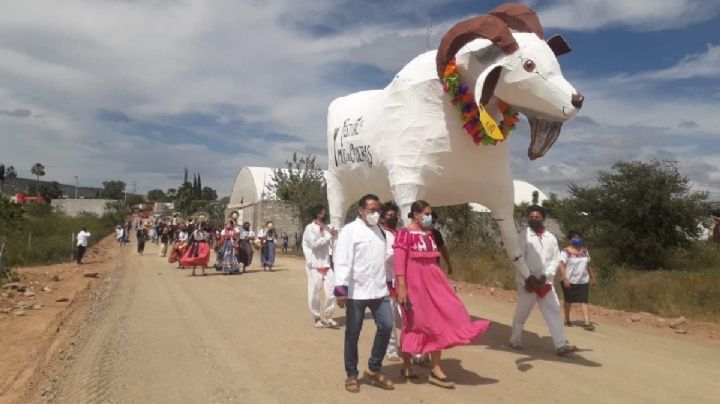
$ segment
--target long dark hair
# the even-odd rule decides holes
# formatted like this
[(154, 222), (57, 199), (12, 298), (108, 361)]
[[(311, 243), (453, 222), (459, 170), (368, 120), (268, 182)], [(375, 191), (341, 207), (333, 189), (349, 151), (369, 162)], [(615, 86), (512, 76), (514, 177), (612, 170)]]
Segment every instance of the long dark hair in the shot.
[(423, 212), (426, 207), (431, 206), (426, 201), (422, 200), (416, 200), (416, 201), (412, 203), (410, 212), (408, 214), (408, 218), (412, 219), (413, 218), (415, 213), (419, 213)]

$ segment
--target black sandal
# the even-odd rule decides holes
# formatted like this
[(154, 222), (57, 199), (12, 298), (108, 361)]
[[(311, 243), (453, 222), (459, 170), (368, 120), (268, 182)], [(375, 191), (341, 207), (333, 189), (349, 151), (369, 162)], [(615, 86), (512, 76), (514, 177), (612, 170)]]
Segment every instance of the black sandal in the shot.
[(414, 372), (412, 372), (408, 369), (406, 369), (400, 368), (402, 377), (408, 380), (415, 380), (419, 379), (419, 376)]

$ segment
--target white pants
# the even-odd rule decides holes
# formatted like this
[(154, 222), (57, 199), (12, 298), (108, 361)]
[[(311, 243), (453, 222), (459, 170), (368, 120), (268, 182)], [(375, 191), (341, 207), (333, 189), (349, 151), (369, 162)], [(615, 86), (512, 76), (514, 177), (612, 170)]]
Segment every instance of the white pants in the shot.
[(400, 341), (401, 343), (398, 330), (402, 328), (402, 316), (400, 308), (396, 300), (391, 300), (391, 305), (393, 317), (393, 327), (389, 343), (386, 351), (386, 355), (401, 355), (400, 346)]
[[(331, 318), (335, 307), (334, 286), (334, 274), (331, 269), (323, 276), (317, 269), (307, 268), (308, 288), (308, 301), (310, 310), (314, 318), (319, 318), (323, 320), (327, 320)], [(321, 290), (325, 293), (321, 301)]]
[(522, 286), (518, 286), (516, 311), (514, 315), (510, 342), (514, 344), (518, 344), (522, 343), (522, 336), (524, 325), (534, 306), (537, 302), (543, 316), (552, 338), (555, 348), (560, 348), (566, 344), (560, 307), (559, 300), (554, 288), (542, 298), (533, 293), (528, 293)]

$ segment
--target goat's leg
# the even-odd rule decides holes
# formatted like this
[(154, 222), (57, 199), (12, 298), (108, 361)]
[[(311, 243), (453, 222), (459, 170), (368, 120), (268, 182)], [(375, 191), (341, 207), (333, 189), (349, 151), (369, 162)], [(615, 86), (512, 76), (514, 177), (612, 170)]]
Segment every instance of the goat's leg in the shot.
[(330, 172), (326, 175), (327, 187), (327, 193), (331, 223), (336, 229), (340, 229), (344, 222), (347, 209), (347, 198), (346, 191), (341, 182), (334, 173)]
[(394, 201), (400, 208), (400, 215), (403, 222), (407, 226), (410, 222), (408, 215), (410, 212), (412, 203), (424, 196), (426, 188), (417, 184), (406, 183), (404, 184), (399, 184), (391, 186)]
[(512, 262), (516, 272), (520, 277), (519, 281), (526, 279), (530, 274), (523, 253), (520, 249), (518, 234), (514, 221), (514, 217), (513, 213), (514, 207), (511, 196), (503, 203), (488, 204), (488, 208), (491, 208), (493, 218), (497, 221), (503, 244), (505, 250)]

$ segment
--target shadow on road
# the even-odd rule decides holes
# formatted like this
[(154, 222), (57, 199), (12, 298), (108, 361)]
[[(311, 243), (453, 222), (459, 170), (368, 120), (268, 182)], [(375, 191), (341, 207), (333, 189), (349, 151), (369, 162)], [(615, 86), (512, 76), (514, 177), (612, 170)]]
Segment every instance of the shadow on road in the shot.
[[(446, 375), (458, 385), (476, 386), (500, 383), (497, 379), (483, 377), (472, 371), (463, 368), (459, 359), (442, 359), (441, 366)], [(427, 367), (415, 365), (414, 370), (420, 377), (417, 381), (407, 380), (401, 375), (402, 364), (397, 362), (393, 363), (385, 361), (383, 364), (383, 374), (390, 378), (394, 383), (399, 384), (409, 383), (418, 384), (428, 383), (428, 378), (431, 370)]]
[[(584, 358), (580, 353), (592, 351), (591, 349), (580, 349), (576, 352), (562, 357), (556, 355), (554, 349), (551, 337), (547, 336), (541, 336), (535, 333), (524, 330), (522, 340), (525, 346), (525, 350), (517, 350), (513, 349), (508, 345), (512, 327), (499, 322), (493, 321), (491, 326), (483, 336), (472, 343), (471, 345), (487, 346), (490, 349), (512, 353), (522, 357), (515, 360), (518, 370), (525, 373), (533, 368), (532, 362), (540, 360), (573, 364), (590, 367), (601, 367), (603, 364)], [(472, 316), (473, 320), (481, 319), (480, 317)]]

